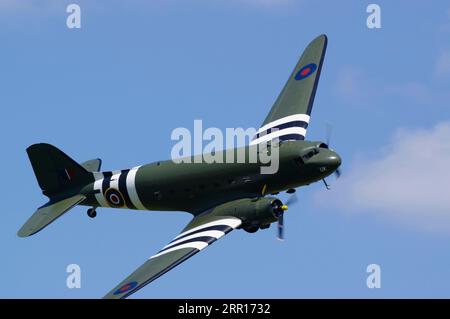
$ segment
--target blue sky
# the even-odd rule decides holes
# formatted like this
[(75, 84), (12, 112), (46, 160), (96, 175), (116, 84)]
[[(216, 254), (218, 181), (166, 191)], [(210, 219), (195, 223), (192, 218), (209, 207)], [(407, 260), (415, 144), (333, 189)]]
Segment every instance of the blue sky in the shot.
[[(448, 278), (450, 274), (450, 197), (448, 193), (450, 150), (450, 4), (445, 1), (377, 1), (382, 11), (382, 29), (370, 31), (366, 26), (366, 7), (370, 2), (243, 0), (221, 1), (64, 1), (23, 1), (1, 0), (0, 5), (0, 86), (3, 198), (0, 238), (3, 255), (0, 271), (3, 288), (0, 297), (51, 298), (99, 298), (174, 237), (189, 220), (189, 214), (99, 209), (97, 219), (89, 219), (81, 206), (74, 209), (39, 234), (25, 239), (16, 237), (17, 230), (45, 199), (38, 187), (24, 149), (31, 144), (42, 141), (56, 145), (78, 161), (101, 157), (104, 170), (124, 168), (168, 158), (174, 142), (170, 140), (171, 131), (178, 126), (192, 128), (194, 119), (202, 119), (205, 127), (258, 127), (266, 115), (305, 46), (318, 34), (327, 33), (329, 44), (307, 138), (323, 140), (327, 121), (334, 125), (332, 145), (343, 157), (343, 177), (338, 181), (330, 179), (333, 189), (327, 192), (320, 183), (298, 190), (299, 201), (286, 215), (286, 242), (276, 241), (274, 228), (254, 234), (236, 231), (132, 296), (142, 298), (287, 297), (450, 297)], [(78, 2), (82, 11), (82, 29), (70, 31), (66, 26), (66, 5)], [(65, 266), (74, 263), (81, 265), (82, 289), (67, 289)], [(373, 263), (381, 265), (381, 289), (366, 288), (366, 266)]]

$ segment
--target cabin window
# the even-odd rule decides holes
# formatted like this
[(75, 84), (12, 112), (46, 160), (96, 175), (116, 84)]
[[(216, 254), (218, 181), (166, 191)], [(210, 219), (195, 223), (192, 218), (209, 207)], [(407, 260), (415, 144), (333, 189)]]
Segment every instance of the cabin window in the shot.
[(302, 156), (303, 160), (308, 160), (314, 156), (319, 153), (319, 150), (315, 148), (313, 149), (306, 154)]
[(300, 166), (304, 165), (304, 162), (302, 158), (300, 157), (298, 158), (297, 159), (296, 157), (295, 162)]

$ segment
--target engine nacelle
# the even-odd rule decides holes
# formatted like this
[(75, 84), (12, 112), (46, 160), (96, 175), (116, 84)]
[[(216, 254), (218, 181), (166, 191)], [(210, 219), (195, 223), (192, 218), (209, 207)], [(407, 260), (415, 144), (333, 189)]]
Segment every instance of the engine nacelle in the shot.
[(282, 208), (283, 204), (279, 199), (272, 197), (268, 197), (266, 198), (244, 199), (233, 202), (233, 206), (234, 214), (243, 220), (242, 228), (251, 232), (258, 230), (260, 228), (268, 228), (268, 225), (278, 220), (278, 218), (283, 211)]

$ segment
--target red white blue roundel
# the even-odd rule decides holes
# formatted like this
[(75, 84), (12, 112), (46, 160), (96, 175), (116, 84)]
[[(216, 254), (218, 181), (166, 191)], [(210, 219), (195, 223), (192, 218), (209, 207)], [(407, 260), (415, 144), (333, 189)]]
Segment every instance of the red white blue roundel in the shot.
[(299, 70), (295, 76), (295, 80), (301, 80), (306, 78), (316, 71), (317, 67), (317, 65), (313, 63), (311, 63), (309, 64), (304, 66)]
[(132, 281), (122, 286), (115, 291), (114, 294), (115, 295), (121, 294), (126, 292), (136, 287), (139, 284), (135, 281)]
[(105, 194), (104, 195), (109, 204), (110, 204), (114, 207), (123, 207), (125, 204), (124, 198), (122, 194), (121, 194), (119, 190), (112, 188), (108, 188), (105, 192)]

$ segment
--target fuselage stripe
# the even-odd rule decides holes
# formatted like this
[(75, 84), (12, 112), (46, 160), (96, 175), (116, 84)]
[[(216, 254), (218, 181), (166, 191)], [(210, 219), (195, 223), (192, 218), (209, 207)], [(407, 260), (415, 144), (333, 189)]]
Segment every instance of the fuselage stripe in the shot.
[(97, 192), (95, 193), (95, 197), (100, 207), (107, 207), (108, 205), (106, 201), (102, 190), (102, 186), (104, 177), (104, 174), (102, 173), (97, 173), (102, 175), (97, 175), (96, 178), (97, 178), (94, 183), (94, 190), (99, 192)]
[(144, 206), (139, 198), (136, 188), (136, 175), (140, 166), (133, 168), (129, 171), (129, 172), (126, 179), (126, 184), (130, 200), (136, 208), (137, 209), (142, 210), (146, 210), (146, 207)]
[(118, 184), (119, 190), (122, 194), (124, 198), (126, 206), (131, 209), (136, 209), (129, 196), (128, 190), (127, 188), (126, 181), (128, 174), (130, 170), (128, 169), (126, 170), (122, 170), (122, 172), (119, 178)]
[[(101, 188), (102, 197), (105, 198), (104, 196), (105, 191), (110, 187), (111, 178), (112, 176), (112, 172), (103, 172), (104, 176), (102, 184), (102, 190)], [(110, 206), (106, 200), (106, 198), (105, 201), (106, 207), (110, 207)]]

